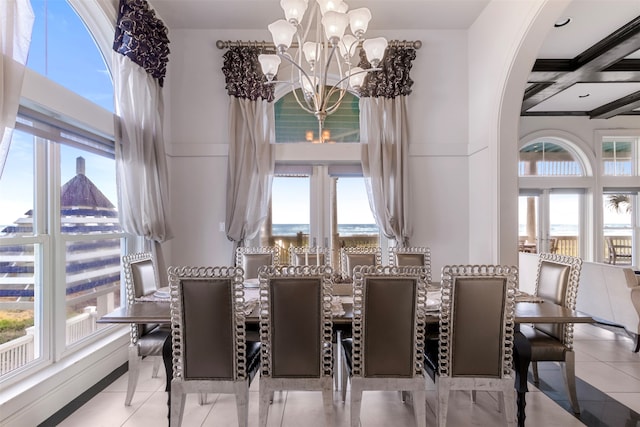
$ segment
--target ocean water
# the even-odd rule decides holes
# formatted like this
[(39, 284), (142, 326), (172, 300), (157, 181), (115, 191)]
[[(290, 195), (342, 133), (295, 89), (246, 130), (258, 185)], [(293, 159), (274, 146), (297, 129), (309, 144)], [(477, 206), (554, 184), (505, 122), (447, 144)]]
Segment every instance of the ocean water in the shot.
[[(338, 232), (341, 236), (364, 235), (378, 234), (379, 230), (376, 224), (338, 224)], [(298, 233), (309, 234), (309, 224), (272, 224), (272, 232), (274, 236), (294, 236)]]

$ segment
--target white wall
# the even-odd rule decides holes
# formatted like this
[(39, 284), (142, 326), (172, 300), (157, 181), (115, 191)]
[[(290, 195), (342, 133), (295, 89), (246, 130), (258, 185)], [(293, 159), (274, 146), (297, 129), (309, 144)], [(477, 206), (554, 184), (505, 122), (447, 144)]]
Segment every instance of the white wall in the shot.
[[(221, 70), (225, 51), (215, 48), (216, 40), (269, 40), (268, 32), (189, 30), (171, 30), (171, 53), (165, 89), (167, 152), (169, 156), (170, 185), (174, 238), (167, 245), (168, 265), (210, 265), (230, 263), (232, 246), (218, 226), (225, 219), (228, 98)], [(415, 219), (412, 245), (429, 245), (433, 251), (433, 265), (436, 278), (442, 265), (452, 262), (466, 263), (468, 201), (467, 148), (467, 38), (464, 30), (431, 30), (427, 31), (388, 31), (384, 34), (391, 39), (423, 41), (423, 47), (418, 51), (411, 72), (414, 83), (409, 102), (412, 113), (410, 124), (410, 159), (413, 190), (412, 211)]]
[(491, 1), (469, 30), (469, 112), (470, 178), (469, 182), (470, 202), (473, 212), (469, 219), (469, 258), (472, 263), (517, 263), (517, 120), (527, 76), (547, 30), (568, 3), (563, 0), (525, 0), (517, 2)]

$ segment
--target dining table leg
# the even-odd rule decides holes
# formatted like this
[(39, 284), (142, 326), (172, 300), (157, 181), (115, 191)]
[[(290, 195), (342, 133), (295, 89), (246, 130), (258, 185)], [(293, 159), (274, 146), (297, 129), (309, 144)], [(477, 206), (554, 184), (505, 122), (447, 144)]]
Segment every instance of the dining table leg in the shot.
[(527, 383), (529, 366), (531, 361), (531, 347), (527, 338), (518, 330), (514, 333), (514, 359), (515, 381), (515, 387), (517, 394), (517, 421), (519, 427), (524, 427), (525, 421), (526, 394), (528, 390)]

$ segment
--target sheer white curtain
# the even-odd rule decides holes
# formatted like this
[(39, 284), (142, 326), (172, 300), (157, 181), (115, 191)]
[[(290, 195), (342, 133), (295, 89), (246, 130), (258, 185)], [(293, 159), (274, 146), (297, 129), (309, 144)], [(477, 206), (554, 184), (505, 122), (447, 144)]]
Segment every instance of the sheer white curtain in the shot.
[(227, 237), (241, 245), (255, 237), (268, 213), (274, 166), (274, 157), (271, 142), (273, 131), (273, 104), (264, 100), (251, 100), (232, 97), (230, 101), (229, 114), (229, 130), (230, 136), (227, 187), (227, 208), (226, 215)]
[(17, 114), (27, 58), (30, 45), (34, 18), (34, 14), (29, 0), (0, 0), (0, 45), (2, 52), (0, 59), (0, 92), (2, 99), (0, 103), (0, 179), (3, 172), (11, 141)]
[(224, 55), (223, 73), (225, 74), (227, 90), (230, 96), (229, 113), (229, 150), (227, 179), (226, 232), (228, 239), (234, 242), (234, 251), (239, 246), (243, 246), (256, 236), (268, 213), (274, 167), (274, 155), (273, 148), (274, 132), (273, 85), (264, 85), (265, 79), (257, 60), (260, 49), (253, 47), (232, 47)]
[(411, 222), (408, 214), (409, 210), (408, 134), (406, 97), (400, 96), (393, 98), (361, 98), (360, 103), (361, 131), (363, 172), (368, 193), (370, 205), (378, 226), (386, 237), (395, 239), (398, 245), (406, 246), (411, 235)]
[[(409, 142), (407, 97), (410, 93), (413, 82), (408, 75), (415, 55), (415, 49), (407, 48), (389, 47), (380, 66), (383, 70), (370, 73), (367, 77), (361, 91), (360, 108), (360, 126), (363, 172), (368, 193), (370, 205), (378, 226), (386, 237), (395, 239), (398, 246), (407, 246), (412, 233), (412, 228), (409, 205), (409, 176), (408, 153)], [(370, 67), (362, 51), (360, 67), (365, 68)]]
[(145, 0), (120, 0), (112, 63), (115, 97), (116, 123), (116, 159), (120, 220), (124, 231), (154, 242), (154, 250), (160, 271), (165, 271), (164, 260), (160, 251), (160, 243), (172, 238), (169, 213), (167, 165), (163, 137), (163, 103), (162, 86), (169, 51), (166, 26), (157, 19)]

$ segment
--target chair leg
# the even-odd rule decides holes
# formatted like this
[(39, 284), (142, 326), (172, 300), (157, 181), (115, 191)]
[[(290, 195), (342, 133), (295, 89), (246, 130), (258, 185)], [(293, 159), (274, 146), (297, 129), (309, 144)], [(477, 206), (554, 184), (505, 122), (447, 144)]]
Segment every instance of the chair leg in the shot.
[(170, 411), (171, 411), (169, 423), (170, 427), (179, 427), (181, 424), (183, 416), (186, 397), (186, 394), (182, 390), (181, 384), (172, 381), (171, 390), (171, 402)]
[(579, 414), (580, 410), (579, 403), (577, 397), (575, 377), (575, 353), (572, 351), (567, 351), (565, 354), (564, 369), (562, 370), (563, 374), (563, 377), (567, 391), (572, 408), (575, 414)]
[(330, 379), (328, 385), (322, 390), (324, 411), (325, 417), (325, 425), (332, 427), (335, 425), (334, 413), (333, 406), (333, 379)]
[(539, 384), (538, 367), (537, 362), (533, 361), (531, 361), (531, 365), (532, 369), (534, 384), (537, 385)]
[(344, 362), (341, 365), (341, 393), (342, 403), (346, 402), (346, 391), (348, 383), (349, 374), (347, 371), (346, 362), (342, 361)]
[(358, 427), (360, 423), (360, 414), (362, 399), (362, 389), (359, 383), (352, 378), (351, 384), (350, 409), (350, 423), (351, 427)]
[(152, 378), (157, 378), (159, 369), (163, 361), (161, 356), (155, 356), (154, 355), (153, 360)]
[(504, 412), (505, 408), (505, 395), (504, 397), (505, 392), (501, 391), (499, 392), (498, 393), (498, 412), (500, 413)]
[[(249, 390), (248, 381), (244, 382), (235, 384), (235, 394), (237, 410), (238, 422), (239, 427), (248, 427), (249, 394)], [(206, 396), (203, 392), (200, 396), (204, 395)]]
[(202, 406), (206, 404), (207, 402), (207, 393), (199, 393), (199, 404)]
[(412, 392), (412, 396), (414, 412), (417, 427), (426, 427), (426, 390), (417, 390)]
[(450, 391), (450, 382), (446, 378), (444, 379), (441, 377), (437, 377), (437, 413), (436, 413), (438, 425), (440, 427), (447, 427), (448, 403)]
[(506, 380), (503, 382), (504, 386), (504, 390), (499, 393), (499, 401), (501, 405), (504, 410), (500, 412), (504, 412), (507, 424), (509, 426), (515, 427), (517, 423), (516, 406), (515, 392), (513, 386), (513, 382), (510, 380)]
[(263, 381), (260, 385), (259, 396), (259, 427), (266, 427), (269, 409), (270, 404), (273, 398), (273, 391), (266, 386)]
[(140, 365), (140, 357), (138, 354), (138, 350), (137, 346), (129, 346), (128, 376), (128, 380), (127, 391), (125, 399), (125, 406), (130, 406), (137, 384), (138, 379), (139, 375)]
[(474, 404), (478, 402), (477, 401), (476, 390), (471, 390), (471, 399)]

